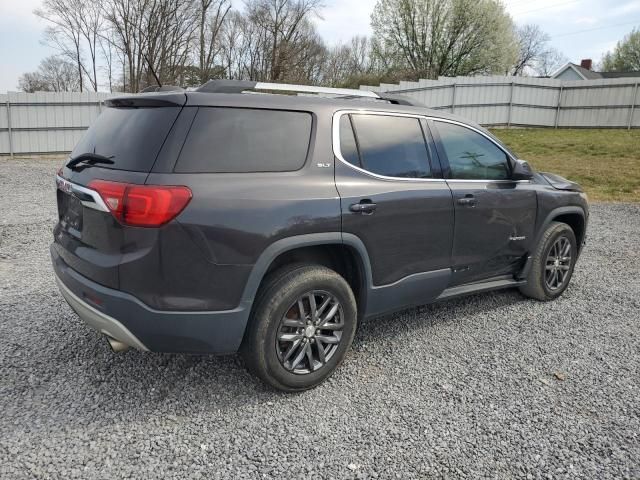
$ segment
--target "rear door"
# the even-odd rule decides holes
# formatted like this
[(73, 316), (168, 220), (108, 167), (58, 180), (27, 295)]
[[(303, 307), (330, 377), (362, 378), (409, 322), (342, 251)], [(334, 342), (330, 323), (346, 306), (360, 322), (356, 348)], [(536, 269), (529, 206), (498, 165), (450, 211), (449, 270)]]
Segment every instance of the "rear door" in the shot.
[(453, 121), (435, 120), (429, 123), (433, 128), (439, 155), (443, 163), (448, 184), (453, 192), (455, 211), (455, 229), (452, 252), (453, 277), (452, 286), (514, 272), (520, 268), (532, 245), (537, 206), (537, 198), (528, 181), (511, 181), (511, 156), (487, 135), (481, 131)]
[[(144, 183), (168, 134), (181, 111), (181, 106), (167, 101), (154, 102), (140, 95), (136, 100), (143, 104), (133, 104), (123, 101), (105, 109), (82, 138), (70, 155), (70, 160), (88, 154), (103, 160), (81, 162), (71, 168), (66, 165), (59, 171), (56, 179), (59, 220), (54, 230), (54, 250), (67, 265), (82, 275), (103, 285), (118, 288), (118, 267), (122, 260), (124, 252), (135, 255), (136, 250), (147, 248), (154, 240), (154, 232), (123, 227), (109, 212), (99, 195), (89, 188), (91, 181), (97, 179), (140, 184)], [(184, 100), (184, 95), (172, 95), (178, 103)]]
[[(451, 243), (453, 235), (453, 210), (451, 192), (441, 176), (439, 165), (426, 141), (426, 126), (420, 117), (398, 114), (355, 111), (338, 113), (334, 118), (334, 152), (338, 160), (335, 165), (336, 185), (341, 198), (343, 233), (355, 235), (364, 243), (370, 258), (374, 286), (387, 286), (405, 280), (412, 275), (449, 268)], [(425, 302), (441, 293), (425, 291), (422, 298)]]

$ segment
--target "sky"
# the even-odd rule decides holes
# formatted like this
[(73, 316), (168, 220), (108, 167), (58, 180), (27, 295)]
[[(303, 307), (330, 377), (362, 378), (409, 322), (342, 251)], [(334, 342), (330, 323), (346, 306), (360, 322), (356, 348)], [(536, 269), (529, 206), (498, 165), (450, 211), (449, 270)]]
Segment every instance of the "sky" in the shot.
[[(618, 41), (635, 26), (640, 27), (640, 0), (504, 0), (507, 10), (518, 25), (536, 23), (551, 36), (551, 45), (560, 51), (570, 60), (577, 63), (584, 58), (591, 58), (597, 63), (606, 51), (613, 49)], [(40, 61), (47, 56), (56, 53), (52, 48), (41, 43), (46, 24), (32, 13), (38, 7), (41, 0), (0, 0), (0, 93), (17, 90), (18, 77), (24, 72), (36, 70)], [(325, 6), (321, 18), (316, 21), (320, 33), (328, 43), (346, 41), (356, 34), (370, 34), (370, 15), (377, 0), (325, 0)]]

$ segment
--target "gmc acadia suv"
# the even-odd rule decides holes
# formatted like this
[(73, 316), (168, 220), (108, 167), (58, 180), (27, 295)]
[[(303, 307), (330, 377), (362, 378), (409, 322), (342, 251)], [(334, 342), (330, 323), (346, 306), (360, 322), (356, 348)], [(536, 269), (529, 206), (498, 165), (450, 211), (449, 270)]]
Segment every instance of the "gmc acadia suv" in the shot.
[[(589, 206), (578, 185), (552, 174), (535, 173), (486, 130), (461, 118), (425, 108), (401, 97), (365, 91), (217, 80), (192, 91), (170, 88), (107, 100), (107, 107), (81, 140), (57, 176), (58, 221), (50, 251), (59, 287), (66, 300), (86, 323), (106, 335), (114, 351), (134, 347), (143, 351), (229, 354), (240, 351), (249, 369), (275, 388), (293, 392), (316, 386), (335, 371), (351, 344), (359, 320), (414, 306), (477, 292), (516, 287), (525, 295), (543, 301), (557, 298), (566, 289), (585, 238)], [(277, 94), (278, 90), (306, 95)]]

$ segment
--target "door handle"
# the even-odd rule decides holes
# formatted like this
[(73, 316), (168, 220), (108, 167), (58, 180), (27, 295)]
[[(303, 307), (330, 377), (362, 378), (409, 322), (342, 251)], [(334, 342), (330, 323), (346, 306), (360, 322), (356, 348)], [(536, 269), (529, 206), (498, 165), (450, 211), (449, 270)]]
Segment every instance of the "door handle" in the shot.
[(349, 210), (354, 213), (371, 214), (376, 210), (377, 206), (376, 204), (369, 201), (364, 201), (364, 200), (359, 203), (354, 204), (350, 205)]
[(464, 197), (457, 199), (457, 203), (460, 205), (466, 206), (473, 207), (477, 204), (477, 200), (473, 195), (469, 194), (468, 194)]

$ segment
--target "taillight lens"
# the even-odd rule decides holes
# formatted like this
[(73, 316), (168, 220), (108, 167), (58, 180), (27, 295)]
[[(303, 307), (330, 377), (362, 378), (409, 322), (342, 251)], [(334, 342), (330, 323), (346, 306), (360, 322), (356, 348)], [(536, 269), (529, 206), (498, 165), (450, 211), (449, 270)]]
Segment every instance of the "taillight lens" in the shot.
[(178, 215), (188, 204), (192, 197), (191, 189), (184, 186), (170, 186), (140, 185), (100, 180), (92, 180), (88, 187), (98, 192), (111, 212), (118, 221), (126, 225), (145, 227), (156, 227), (166, 224)]

